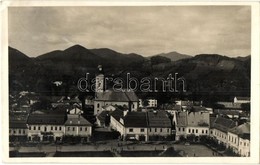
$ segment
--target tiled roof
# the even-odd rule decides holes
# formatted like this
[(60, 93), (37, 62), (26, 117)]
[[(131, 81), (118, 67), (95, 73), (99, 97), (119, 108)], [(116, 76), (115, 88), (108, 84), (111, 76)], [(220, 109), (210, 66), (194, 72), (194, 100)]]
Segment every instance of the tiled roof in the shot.
[(240, 125), (229, 130), (230, 132), (235, 134), (239, 136), (240, 137), (248, 139), (249, 136), (250, 138), (250, 123), (245, 123), (241, 125)]
[(209, 126), (210, 123), (209, 118), (209, 113), (207, 112), (188, 112), (187, 115), (187, 125), (190, 126), (202, 126), (206, 127), (204, 126)]
[(221, 109), (217, 109), (213, 112), (216, 113), (227, 115), (239, 115), (239, 113), (240, 115), (239, 110), (233, 110)]
[(27, 129), (26, 121), (18, 120), (10, 120), (9, 123), (9, 128), (14, 128)]
[(148, 118), (148, 123), (149, 127), (156, 127), (163, 128), (167, 128), (171, 127), (171, 122), (166, 112), (161, 110), (162, 111), (151, 111), (147, 112)]
[(66, 126), (92, 126), (92, 124), (83, 117), (81, 115), (77, 115), (69, 114), (67, 119), (65, 123)]
[(117, 121), (120, 121), (120, 119), (123, 115), (123, 111), (119, 109), (117, 109), (113, 111), (110, 115), (114, 117)]
[(237, 125), (236, 124), (233, 120), (222, 117), (217, 117), (213, 123), (213, 125), (211, 127), (219, 130), (223, 132), (226, 132), (232, 128), (233, 128)]
[(59, 125), (64, 124), (67, 117), (66, 115), (66, 111), (56, 110), (51, 110), (47, 111), (42, 111), (42, 113), (31, 113), (28, 117), (27, 123), (30, 124), (50, 124)]
[(124, 122), (124, 126), (127, 127), (148, 127), (147, 117), (147, 113), (145, 112), (128, 112), (126, 116), (123, 117)]
[(136, 94), (132, 91), (118, 92), (111, 90), (106, 90), (106, 91), (98, 93), (96, 93), (96, 97), (95, 100), (102, 101), (110, 101), (127, 102), (131, 101), (134, 102), (138, 102), (139, 100)]
[(190, 126), (197, 127), (206, 127), (210, 125), (209, 113), (208, 112), (204, 112), (200, 111), (201, 112), (178, 112), (176, 117), (177, 121), (177, 126), (180, 127)]
[(100, 121), (104, 121), (106, 117), (106, 116), (110, 116), (109, 112), (111, 111), (103, 111), (97, 115), (97, 119), (102, 120)]

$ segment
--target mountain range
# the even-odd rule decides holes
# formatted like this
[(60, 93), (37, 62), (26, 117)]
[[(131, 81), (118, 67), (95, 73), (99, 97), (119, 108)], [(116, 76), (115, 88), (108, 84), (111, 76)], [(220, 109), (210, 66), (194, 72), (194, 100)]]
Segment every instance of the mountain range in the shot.
[(97, 65), (103, 65), (106, 75), (115, 77), (117, 76), (125, 78), (127, 73), (131, 73), (132, 76), (138, 79), (145, 77), (153, 78), (158, 77), (166, 77), (170, 74), (178, 73), (178, 77), (184, 77), (186, 81), (186, 86), (188, 93), (214, 93), (218, 92), (230, 95), (250, 95), (250, 78), (251, 56), (240, 58), (231, 58), (223, 55), (213, 54), (200, 54), (193, 57), (175, 52), (160, 54), (147, 58), (137, 54), (125, 54), (107, 48), (93, 49), (88, 49), (79, 45), (75, 45), (64, 50), (56, 50), (39, 56), (34, 58), (29, 57), (15, 48), (9, 47), (9, 85), (10, 91), (28, 90), (42, 92), (49, 92), (51, 87), (51, 82), (59, 80), (65, 82), (67, 91), (76, 90), (78, 79), (89, 73), (91, 77), (94, 77), (97, 70)]

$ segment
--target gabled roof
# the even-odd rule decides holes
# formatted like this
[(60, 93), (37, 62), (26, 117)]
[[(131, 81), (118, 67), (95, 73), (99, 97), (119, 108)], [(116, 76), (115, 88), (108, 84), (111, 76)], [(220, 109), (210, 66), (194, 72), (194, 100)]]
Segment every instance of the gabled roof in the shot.
[(146, 112), (128, 112), (126, 116), (123, 117), (124, 123), (123, 125), (126, 127), (148, 127), (148, 124)]
[(171, 127), (171, 122), (166, 112), (161, 110), (159, 111), (151, 111), (147, 112), (148, 118), (148, 123), (149, 127), (156, 127), (163, 128), (167, 128)]
[(52, 125), (63, 125), (65, 123), (66, 119), (66, 115), (60, 114), (30, 114), (27, 121), (28, 124), (40, 124), (49, 125), (47, 124)]
[(22, 120), (9, 120), (9, 128), (20, 129), (27, 129), (26, 121)]
[(242, 138), (249, 139), (250, 139), (250, 123), (245, 123), (241, 125), (240, 125), (229, 130), (229, 132), (230, 132), (237, 135)]
[(103, 111), (97, 115), (97, 119), (101, 120), (99, 121), (104, 121), (106, 117), (106, 116), (110, 116), (110, 112), (109, 114), (110, 111)]
[(200, 111), (198, 112), (178, 112), (176, 117), (177, 121), (177, 126), (180, 127), (184, 127), (188, 126), (195, 127), (206, 127), (210, 125), (209, 113), (207, 112)]
[(233, 110), (221, 109), (217, 109), (213, 112), (216, 113), (227, 115), (239, 115), (239, 113), (240, 115), (239, 110)]
[(120, 119), (123, 115), (123, 111), (119, 109), (117, 109), (113, 111), (110, 115), (118, 121), (120, 121)]
[(126, 91), (125, 89), (125, 92), (117, 92), (113, 90), (107, 90), (103, 92), (100, 92), (96, 93), (96, 97), (95, 100), (98, 101), (110, 101), (127, 102), (138, 102), (139, 100), (136, 94), (134, 93), (136, 92), (130, 91)]
[(217, 117), (211, 126), (211, 127), (219, 130), (223, 132), (228, 132), (230, 129), (235, 127), (236, 125), (236, 124), (233, 120), (222, 117)]
[(90, 122), (80, 115), (68, 114), (68, 117), (64, 125), (67, 126), (92, 126), (92, 124)]

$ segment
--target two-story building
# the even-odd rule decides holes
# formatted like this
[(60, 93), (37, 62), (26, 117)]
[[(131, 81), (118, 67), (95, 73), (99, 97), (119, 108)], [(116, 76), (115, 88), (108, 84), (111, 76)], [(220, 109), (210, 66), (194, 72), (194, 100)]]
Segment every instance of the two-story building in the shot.
[(227, 147), (230, 147), (233, 151), (241, 156), (246, 156), (246, 157), (250, 156), (250, 123), (244, 123), (244, 124), (237, 126), (233, 128), (228, 131), (228, 142)]
[(68, 115), (66, 122), (64, 123), (65, 129), (65, 135), (71, 135), (75, 136), (88, 137), (92, 135), (92, 124), (79, 114), (68, 114), (67, 117)]
[(211, 117), (212, 122), (211, 120), (210, 132), (210, 136), (215, 138), (218, 142), (219, 143), (223, 143), (226, 147), (228, 143), (228, 131), (236, 126), (236, 122), (230, 119), (225, 118), (220, 116), (212, 118)]
[(159, 111), (137, 112), (132, 112), (117, 110), (115, 110), (111, 115), (111, 128), (115, 129), (115, 130), (119, 131), (123, 139), (134, 139), (143, 141), (147, 141), (156, 139), (157, 137), (161, 137), (166, 138), (171, 135), (171, 129), (172, 127), (171, 122), (165, 111)]
[(175, 111), (175, 113), (173, 117), (173, 119), (176, 124), (176, 140), (179, 140), (181, 136), (186, 137), (191, 134), (196, 136), (198, 137), (201, 135), (209, 135), (210, 119), (210, 113), (206, 110), (197, 108), (193, 108), (193, 110), (185, 111)]

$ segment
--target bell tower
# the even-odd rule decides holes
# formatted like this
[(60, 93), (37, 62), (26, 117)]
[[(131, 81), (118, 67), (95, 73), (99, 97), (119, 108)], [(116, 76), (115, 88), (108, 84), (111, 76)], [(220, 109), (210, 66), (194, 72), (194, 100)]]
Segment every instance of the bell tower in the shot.
[(95, 79), (95, 92), (104, 92), (104, 74), (103, 70), (102, 65), (98, 65), (98, 72)]

